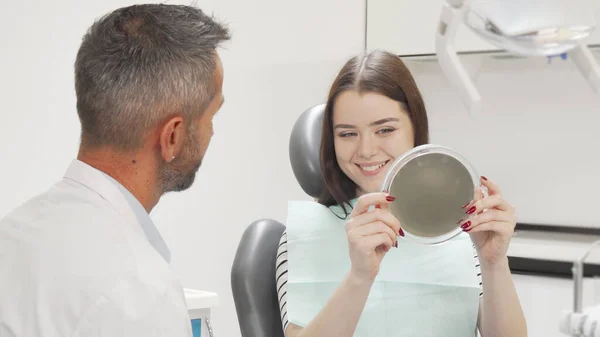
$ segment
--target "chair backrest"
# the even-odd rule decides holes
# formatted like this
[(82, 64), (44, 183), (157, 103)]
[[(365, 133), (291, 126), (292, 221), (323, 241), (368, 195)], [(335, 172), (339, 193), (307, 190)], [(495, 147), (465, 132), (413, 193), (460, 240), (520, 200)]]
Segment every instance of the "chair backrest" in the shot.
[(237, 248), (231, 273), (231, 283), (233, 295), (242, 337), (284, 337), (276, 289), (275, 268), (276, 256), (280, 238), (285, 229), (284, 225), (274, 220), (264, 219), (253, 222), (245, 231)]
[[(242, 337), (284, 337), (277, 294), (275, 271), (276, 267), (275, 262), (280, 239), (285, 229), (284, 225), (277, 221), (270, 219), (256, 220), (248, 226), (242, 236), (235, 255), (231, 271), (231, 284), (237, 315)], [(319, 153), (324, 105), (320, 104), (305, 111), (299, 118), (293, 128), (289, 143), (291, 165), (295, 176), (304, 191), (309, 195), (316, 198), (320, 193), (324, 185), (320, 169)]]
[(320, 104), (307, 109), (297, 120), (292, 130), (289, 143), (289, 151), (290, 161), (295, 177), (305, 193), (314, 198), (318, 198), (324, 186), (324, 181), (321, 173), (320, 160), (321, 130), (325, 106), (325, 104)]

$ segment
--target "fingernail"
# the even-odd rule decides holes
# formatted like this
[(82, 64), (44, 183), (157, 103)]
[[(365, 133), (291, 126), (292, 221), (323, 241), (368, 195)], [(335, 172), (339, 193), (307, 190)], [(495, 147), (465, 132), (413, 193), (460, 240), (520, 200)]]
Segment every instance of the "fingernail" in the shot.
[(470, 214), (471, 214), (475, 212), (476, 208), (476, 206), (473, 206), (465, 213)]
[(487, 181), (488, 180), (485, 176), (481, 176), (482, 179)]
[(378, 203), (377, 205), (376, 203), (375, 208), (380, 209), (381, 207)]
[(386, 200), (389, 202), (393, 202), (396, 198), (394, 196), (390, 195), (388, 195), (387, 197), (386, 195)]
[(396, 241), (394, 245), (395, 248), (398, 248), (398, 241)]
[(402, 237), (404, 237), (405, 234), (404, 233), (402, 229), (400, 227), (399, 231), (399, 235)]
[(461, 228), (466, 229), (470, 226), (471, 223), (472, 222), (468, 221), (462, 225), (461, 224)]
[(464, 232), (468, 232), (473, 228), (466, 228), (468, 229), (463, 229)]

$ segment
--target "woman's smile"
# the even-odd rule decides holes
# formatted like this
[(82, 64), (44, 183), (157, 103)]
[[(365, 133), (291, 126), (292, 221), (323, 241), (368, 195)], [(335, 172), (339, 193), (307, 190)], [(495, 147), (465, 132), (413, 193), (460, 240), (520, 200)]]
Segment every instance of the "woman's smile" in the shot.
[(365, 176), (370, 177), (377, 176), (380, 172), (384, 171), (384, 169), (391, 160), (387, 160), (383, 161), (375, 162), (361, 163), (357, 163), (355, 164)]

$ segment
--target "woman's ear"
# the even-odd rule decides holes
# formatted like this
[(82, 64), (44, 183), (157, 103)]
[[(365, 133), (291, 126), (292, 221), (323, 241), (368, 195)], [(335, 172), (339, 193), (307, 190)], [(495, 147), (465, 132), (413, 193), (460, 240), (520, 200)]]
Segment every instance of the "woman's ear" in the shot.
[(179, 116), (175, 116), (165, 121), (159, 131), (159, 143), (162, 159), (168, 163), (180, 155), (183, 149), (185, 138), (185, 122), (183, 117)]

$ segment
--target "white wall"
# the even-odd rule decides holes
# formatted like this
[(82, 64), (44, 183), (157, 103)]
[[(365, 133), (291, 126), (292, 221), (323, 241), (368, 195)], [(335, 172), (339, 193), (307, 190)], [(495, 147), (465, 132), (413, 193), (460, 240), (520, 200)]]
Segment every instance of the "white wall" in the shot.
[[(225, 74), (224, 91), (226, 103), (215, 121), (215, 135), (194, 186), (184, 193), (167, 195), (152, 214), (173, 253), (173, 267), (186, 287), (218, 292), (221, 306), (212, 312), (214, 329), (218, 336), (240, 336), (230, 288), (230, 269), (236, 246), (245, 227), (253, 221), (265, 217), (284, 221), (287, 199), (307, 198), (295, 181), (288, 160), (288, 139), (293, 123), (302, 111), (324, 100), (330, 83), (345, 60), (364, 48), (364, 2), (360, 0), (342, 0), (276, 1), (202, 0), (197, 5), (229, 23), (234, 38), (222, 52)], [(61, 177), (77, 150), (79, 126), (76, 114), (73, 84), (73, 63), (81, 37), (95, 18), (115, 8), (143, 1), (108, 0), (100, 1), (2, 1), (0, 9), (6, 15), (0, 22), (3, 39), (0, 56), (0, 92), (3, 109), (0, 127), (0, 153), (2, 164), (0, 179), (0, 217), (34, 194), (41, 192)], [(191, 1), (168, 1), (187, 4)]]

